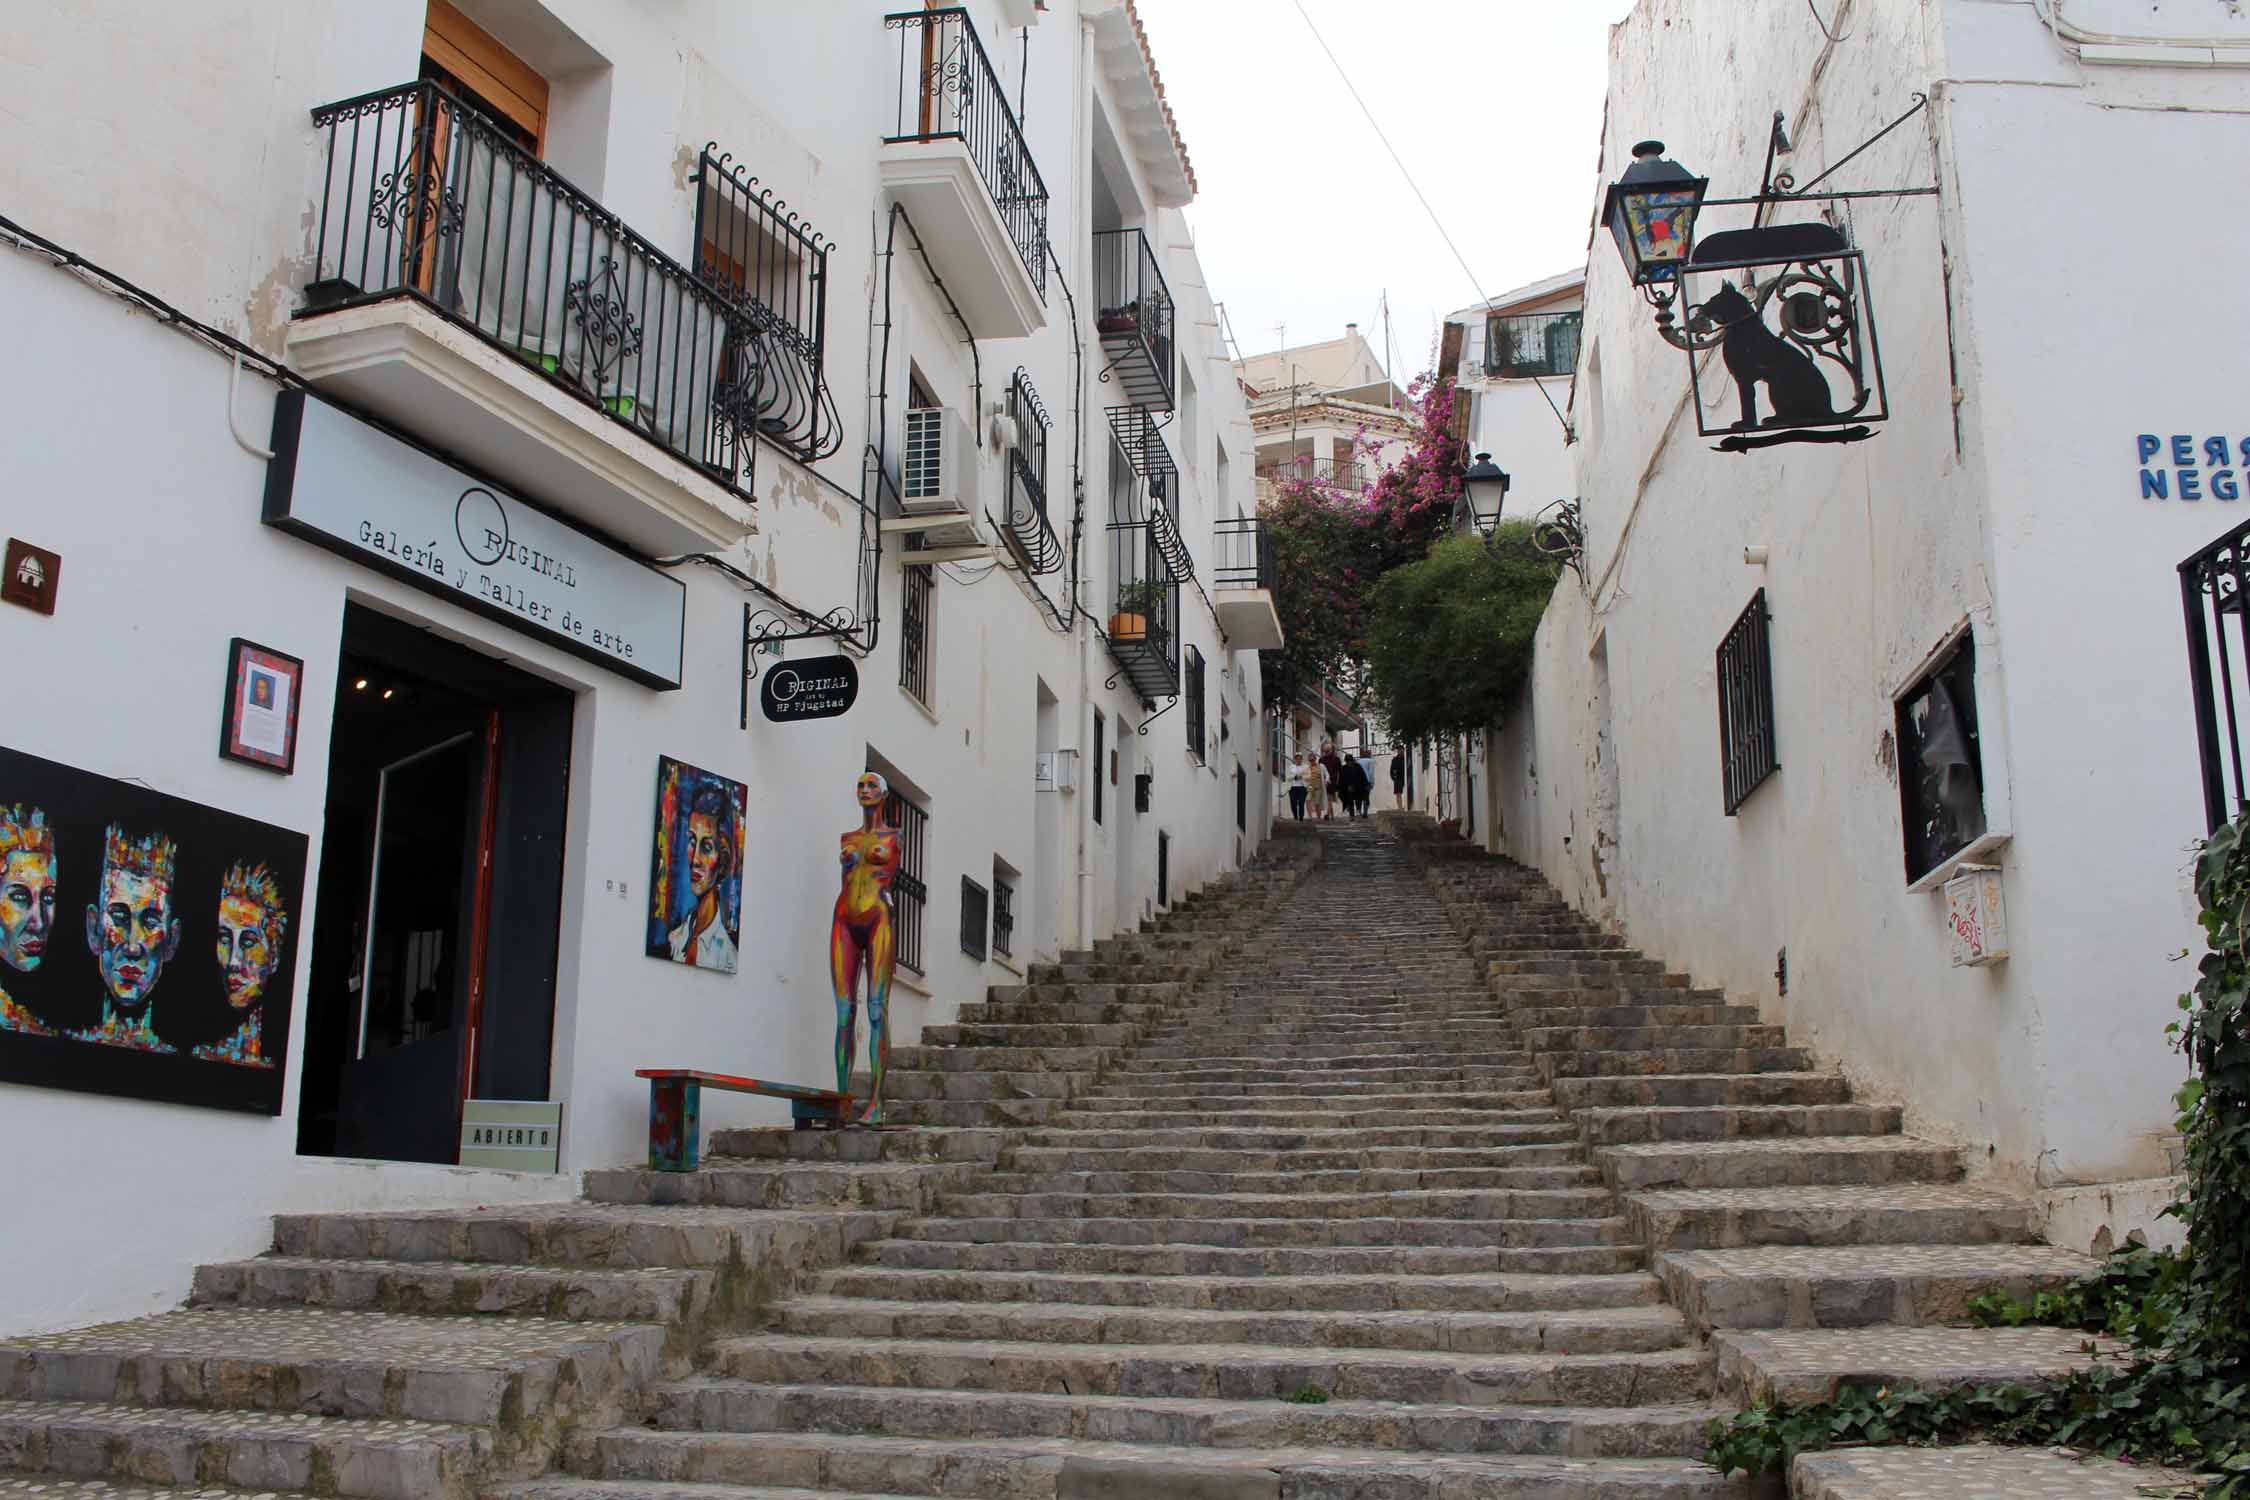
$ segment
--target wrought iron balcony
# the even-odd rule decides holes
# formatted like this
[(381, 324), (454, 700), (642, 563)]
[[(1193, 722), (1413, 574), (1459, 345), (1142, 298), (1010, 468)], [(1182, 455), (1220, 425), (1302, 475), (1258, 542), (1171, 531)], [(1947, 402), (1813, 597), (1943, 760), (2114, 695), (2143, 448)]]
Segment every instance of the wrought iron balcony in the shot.
[[(1049, 197), (1014, 112), (965, 9), (949, 8), (888, 14), (883, 24), (898, 37), (895, 128), (885, 139), (890, 146), (952, 145), (965, 154), (988, 197), (1000, 232), (1011, 246), (1034, 299), (1034, 308), (989, 307), (991, 318), (1018, 321), (1044, 303)], [(886, 160), (886, 180), (919, 219), (916, 196), (933, 219), (938, 217), (943, 160), (927, 154)], [(982, 314), (995, 296), (1006, 302), (1006, 288), (987, 289), (972, 277), (964, 306), (973, 326), (987, 321)], [(932, 243), (966, 233), (981, 238), (981, 224), (927, 225)], [(1019, 336), (1038, 324), (1007, 333), (978, 336)]]
[(824, 372), (828, 242), (713, 143), (705, 146), (692, 182), (697, 186), (695, 270), (700, 277), (732, 303), (730, 369), (740, 372), (758, 433), (809, 462), (835, 453), (843, 430)]
[(313, 274), (298, 319), (401, 298), (422, 304), (712, 480), (746, 496), (765, 379), (756, 330), (743, 324), (740, 309), (510, 139), (485, 117), (433, 83), (418, 82), (314, 109), (325, 158)]
[(1273, 544), (1261, 517), (1217, 521), (1214, 526), (1216, 560), (1211, 573), (1214, 589), (1271, 589), (1274, 577)]
[(1315, 482), (1325, 487), (1357, 493), (1367, 491), (1374, 482), (1374, 472), (1370, 466), (1350, 461), (1304, 457), (1258, 466), (1256, 478), (1273, 483), (1292, 482)]
[(1214, 590), (1213, 608), (1229, 644), (1242, 649), (1275, 649), (1285, 643), (1274, 594), (1275, 572), (1273, 541), (1261, 517), (1217, 521), (1214, 526), (1215, 558), (1211, 576)]
[(1487, 317), (1483, 342), (1483, 371), (1489, 378), (1566, 377), (1574, 372), (1580, 348), (1582, 311), (1573, 310), (1554, 313)]
[(1131, 403), (1171, 411), (1176, 398), (1175, 353), (1175, 306), (1148, 240), (1139, 229), (1124, 229), (1094, 234), (1097, 331), (1111, 368), (1104, 378), (1114, 374)]
[(1177, 697), (1180, 691), (1180, 578), (1170, 562), (1162, 534), (1167, 524), (1159, 520), (1165, 513), (1157, 509), (1146, 522), (1110, 525), (1114, 608), (1106, 623), (1107, 644), (1117, 668), (1108, 685), (1123, 679), (1151, 706), (1158, 697)]
[(1051, 421), (1025, 370), (1017, 368), (1008, 392), (1008, 413), (1015, 425), (1015, 441), (1007, 453), (1006, 512), (998, 527), (1013, 556), (1025, 572), (1035, 575), (1051, 573), (1063, 566), (1064, 553), (1050, 521), (1046, 491), (1047, 455)]

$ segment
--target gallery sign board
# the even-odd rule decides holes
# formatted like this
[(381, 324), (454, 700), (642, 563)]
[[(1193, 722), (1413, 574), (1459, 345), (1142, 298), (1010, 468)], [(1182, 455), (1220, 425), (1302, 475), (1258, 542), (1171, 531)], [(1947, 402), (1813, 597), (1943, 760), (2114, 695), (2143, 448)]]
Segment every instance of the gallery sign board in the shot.
[(463, 1105), (459, 1166), (551, 1173), (559, 1171), (562, 1106), (560, 1101), (518, 1101), (469, 1099)]
[(266, 523), (469, 608), (652, 687), (674, 689), (682, 683), (685, 585), (613, 545), (334, 406), (296, 391), (278, 398), (264, 512)]
[(775, 722), (790, 722), (837, 717), (848, 711), (856, 700), (859, 682), (856, 664), (848, 656), (838, 655), (775, 664), (761, 682), (760, 699), (765, 718)]

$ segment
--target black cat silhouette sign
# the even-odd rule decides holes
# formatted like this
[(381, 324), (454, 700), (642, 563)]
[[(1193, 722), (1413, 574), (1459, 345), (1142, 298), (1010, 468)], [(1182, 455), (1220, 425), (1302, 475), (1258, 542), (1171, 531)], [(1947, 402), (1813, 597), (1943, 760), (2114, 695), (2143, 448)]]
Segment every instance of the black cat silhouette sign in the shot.
[[(1700, 435), (1719, 438), (1719, 451), (1741, 452), (1788, 443), (1837, 443), (1863, 440), (1889, 415), (1864, 258), (1834, 227), (1819, 223), (1770, 226), (1711, 235), (1698, 244), (1685, 274), (1687, 310), (1684, 329)], [(1722, 368), (1728, 384), (1708, 390)], [(1714, 347), (1721, 355), (1715, 363), (1704, 357)]]

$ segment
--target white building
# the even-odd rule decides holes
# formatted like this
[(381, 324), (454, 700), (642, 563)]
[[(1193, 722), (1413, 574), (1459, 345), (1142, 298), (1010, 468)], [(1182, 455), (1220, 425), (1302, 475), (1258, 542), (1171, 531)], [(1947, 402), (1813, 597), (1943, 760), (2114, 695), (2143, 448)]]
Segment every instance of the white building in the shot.
[[(1252, 433), (1180, 213), (1195, 184), (1129, 0), (994, 0), (887, 19), (879, 6), (700, 0), (654, 8), (568, 0), (190, 7), (138, 1), (46, 7), (0, 57), (11, 113), (0, 296), (15, 312), (7, 373), (12, 546), (0, 648), (29, 671), (0, 756), (0, 858), (54, 856), (52, 918), (10, 920), (0, 973), (0, 1120), (11, 1214), (0, 1332), (80, 1324), (176, 1301), (192, 1264), (255, 1251), (272, 1210), (570, 1196), (576, 1170), (646, 1153), (646, 1066), (694, 1066), (823, 1085), (835, 1076), (830, 946), (840, 832), (860, 826), (854, 779), (884, 772), (902, 833), (894, 1045), (1038, 960), (1127, 927), (1251, 853), (1269, 810), (1256, 647), (1278, 643), (1255, 538)], [(455, 1166), (465, 1099), (561, 1102), (560, 1175)], [(785, 1119), (775, 1103), (713, 1096), (707, 1125)], [(857, 703), (836, 717), (807, 710), (842, 690), (837, 655), (857, 670)], [(720, 777), (702, 805), (691, 773), (659, 801), (666, 758)]]
[[(2193, 974), (2173, 957), (2201, 946), (2187, 870), (2207, 817), (2191, 673), (2179, 565), (2239, 525), (2244, 354), (2223, 332), (2250, 321), (2250, 289), (2202, 269), (2227, 263), (2235, 235), (2223, 216), (2151, 210), (2196, 201), (2211, 168), (2250, 149), (2250, 20), (2220, 7), (1859, 0), (1833, 40), (1809, 15), (1718, 0), (1645, 0), (1614, 32), (1601, 183), (1614, 182), (1647, 136), (1728, 199), (1757, 193), (1777, 109), (1794, 152), (1778, 161), (1800, 187), (1851, 190), (1936, 186), (1936, 195), (1781, 203), (1766, 222), (1833, 221), (1865, 255), (1890, 414), (1863, 442), (1718, 452), (1740, 397), (1717, 351), (1692, 361), (1663, 340), (1605, 232), (1592, 249), (1573, 412), (1586, 541), (1582, 577), (1566, 573), (1542, 627), (1532, 691), (1491, 749), (1504, 848), (1541, 868), (1586, 909), (1762, 1009), (1878, 1093), (1905, 1101), (1914, 1128), (1968, 1143), (1987, 1171), (2048, 1190), (2074, 1243), (2095, 1219), (2133, 1228), (2163, 1198), (2172, 1090), (2185, 1069), (2163, 1032)], [(1957, 968), (1944, 882), (1971, 864), (1994, 867), (2005, 906), (2005, 961)], [(1750, 208), (1706, 206), (1697, 242), (1752, 224)]]
[(1568, 441), (1567, 410), (1579, 353), (1585, 277), (1581, 270), (1544, 279), (1448, 315), (1447, 348), (1457, 341), (1462, 353), (1454, 368), (1458, 401), (1466, 404), (1461, 420), (1470, 454), (1489, 453), (1512, 478), (1505, 515), (1525, 518), (1574, 495), (1575, 472)]

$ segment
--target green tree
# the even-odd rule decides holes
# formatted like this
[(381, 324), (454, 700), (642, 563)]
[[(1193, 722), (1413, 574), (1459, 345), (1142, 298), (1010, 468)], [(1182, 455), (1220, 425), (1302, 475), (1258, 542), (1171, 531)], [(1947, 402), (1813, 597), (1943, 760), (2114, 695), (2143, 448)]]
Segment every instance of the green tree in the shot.
[(1386, 572), (1374, 591), (1365, 632), (1369, 695), (1398, 739), (1473, 732), (1499, 722), (1529, 676), (1536, 631), (1560, 571), (1558, 564), (1531, 548), (1529, 521), (1503, 522), (1490, 546), (1471, 536), (1440, 542), (1422, 559)]

